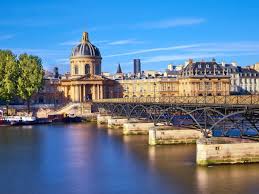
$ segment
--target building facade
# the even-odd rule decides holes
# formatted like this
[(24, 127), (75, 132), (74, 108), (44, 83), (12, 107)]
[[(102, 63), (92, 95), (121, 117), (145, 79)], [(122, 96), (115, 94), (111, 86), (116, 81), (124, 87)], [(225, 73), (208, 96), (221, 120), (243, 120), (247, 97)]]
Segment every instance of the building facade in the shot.
[(230, 94), (230, 80), (231, 76), (228, 70), (221, 65), (222, 64), (218, 64), (214, 61), (210, 62), (194, 62), (190, 60), (181, 71), (167, 71), (162, 75), (144, 76), (144, 73), (141, 78), (132, 77), (119, 80), (117, 80), (116, 92), (117, 96), (121, 96), (125, 98), (157, 97), (184, 96), (222, 96)]
[(231, 94), (241, 95), (242, 94), (259, 94), (259, 72), (255, 69), (257, 69), (257, 66), (256, 65), (243, 68), (240, 66), (235, 65), (237, 64), (224, 64), (225, 68), (229, 70), (228, 71), (231, 76), (231, 88), (230, 90)]
[(69, 99), (73, 102), (85, 102), (91, 100), (101, 99), (106, 98), (114, 98), (113, 89), (116, 81), (105, 78), (101, 74), (101, 68), (102, 58), (99, 49), (90, 42), (87, 32), (84, 32), (82, 38), (81, 43), (76, 46), (73, 50), (70, 59), (70, 75), (60, 80), (59, 89), (63, 91), (65, 97)]
[(215, 96), (230, 95), (230, 77), (231, 77), (229, 73), (222, 65), (218, 64), (213, 60), (212, 62), (194, 62), (190, 60), (186, 67), (184, 67), (180, 74), (178, 78), (179, 82), (179, 96)]
[(158, 97), (173, 96), (177, 96), (179, 88), (178, 87), (178, 82), (176, 79), (156, 78), (154, 79), (134, 79), (122, 80), (118, 80), (118, 87), (121, 89), (117, 91), (120, 92), (118, 96), (121, 96), (125, 98), (131, 98), (152, 97)]

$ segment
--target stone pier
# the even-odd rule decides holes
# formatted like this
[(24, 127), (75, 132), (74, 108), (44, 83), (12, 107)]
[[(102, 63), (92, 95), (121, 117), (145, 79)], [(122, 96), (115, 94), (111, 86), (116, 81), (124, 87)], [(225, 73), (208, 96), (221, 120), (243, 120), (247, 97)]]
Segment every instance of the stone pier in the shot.
[(149, 129), (149, 145), (159, 145), (178, 144), (195, 144), (197, 139), (202, 138), (203, 136), (203, 134), (199, 131), (195, 129), (184, 128), (180, 128), (172, 126), (157, 126)]
[(148, 135), (149, 131), (150, 128), (154, 127), (154, 123), (151, 123), (146, 121), (142, 121), (138, 120), (140, 121), (130, 122), (124, 123), (123, 128), (123, 134), (126, 135)]
[(97, 117), (97, 124), (108, 124), (108, 119), (111, 119), (113, 117), (111, 115), (105, 114), (98, 114)]
[(89, 113), (82, 115), (82, 119), (87, 122), (96, 122), (97, 120), (97, 114), (95, 113)]
[(221, 164), (229, 164), (246, 163), (250, 163), (259, 162), (259, 142), (257, 141), (245, 139), (235, 138), (215, 137), (210, 138), (204, 138), (197, 140), (197, 148), (196, 161), (198, 165), (204, 165), (202, 166)]
[(111, 117), (113, 118), (109, 118), (108, 121), (108, 128), (112, 129), (113, 128), (123, 128), (124, 123), (130, 122), (129, 121), (127, 118), (123, 117)]

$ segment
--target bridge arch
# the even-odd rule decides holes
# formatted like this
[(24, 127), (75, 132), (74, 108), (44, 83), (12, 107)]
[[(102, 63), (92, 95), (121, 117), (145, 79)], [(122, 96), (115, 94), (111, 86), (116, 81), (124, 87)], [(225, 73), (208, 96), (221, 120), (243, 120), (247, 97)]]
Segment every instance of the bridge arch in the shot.
[[(170, 107), (166, 109), (161, 113), (157, 119), (156, 123), (157, 121), (158, 123), (161, 118), (162, 117), (163, 117), (166, 112), (167, 114), (170, 110), (174, 110), (172, 111), (177, 110), (175, 111), (179, 110), (187, 114), (195, 123), (201, 131), (202, 133), (203, 131), (203, 130), (201, 126), (197, 121), (193, 115), (188, 111), (183, 108), (177, 106), (171, 107)], [(171, 123), (173, 118), (177, 116), (176, 115), (172, 115), (174, 116), (168, 118), (167, 121), (168, 126), (170, 122)]]

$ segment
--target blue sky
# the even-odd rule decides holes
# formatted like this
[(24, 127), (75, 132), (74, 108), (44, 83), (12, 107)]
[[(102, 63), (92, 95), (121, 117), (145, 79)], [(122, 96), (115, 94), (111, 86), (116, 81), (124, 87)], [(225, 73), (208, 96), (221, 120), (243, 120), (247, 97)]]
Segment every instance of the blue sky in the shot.
[(42, 1), (28, 0), (24, 1), (10, 0), (1, 2), (0, 11), (0, 49), (11, 49), (17, 54), (24, 52), (40, 56), (46, 69), (52, 70), (54, 66), (58, 66), (62, 72), (69, 71), (69, 64), (68, 60), (73, 47), (81, 38), (82, 31), (88, 31), (91, 41), (100, 48), (103, 58), (103, 71), (115, 72), (118, 63), (120, 63), (124, 72), (132, 71), (132, 60), (139, 57), (143, 63), (143, 69), (149, 69), (164, 70), (169, 63), (180, 64), (189, 58), (209, 60), (215, 56), (218, 62), (224, 61), (229, 62), (235, 61), (243, 66), (253, 64), (259, 61), (259, 2), (255, 0), (172, 0), (93, 0), (79, 0), (75, 1), (67, 0), (46, 0)]

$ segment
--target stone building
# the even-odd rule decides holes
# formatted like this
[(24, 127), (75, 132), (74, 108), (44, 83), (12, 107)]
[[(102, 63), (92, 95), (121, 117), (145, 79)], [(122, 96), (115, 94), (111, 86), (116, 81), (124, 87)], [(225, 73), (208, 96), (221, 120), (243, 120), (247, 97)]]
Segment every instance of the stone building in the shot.
[(218, 64), (214, 61), (210, 62), (193, 62), (191, 59), (186, 65), (180, 72), (174, 71), (171, 76), (161, 76), (153, 78), (147, 77), (142, 77), (141, 79), (135, 78), (128, 79), (118, 80), (117, 91), (119, 93), (125, 98), (129, 98), (136, 97), (134, 98), (147, 97), (159, 97), (182, 96), (221, 96), (230, 94), (230, 75), (229, 71), (220, 64)]
[(114, 97), (113, 89), (115, 84), (115, 80), (111, 80), (101, 76), (101, 66), (102, 58), (99, 49), (90, 42), (88, 37), (88, 33), (84, 31), (82, 38), (81, 43), (76, 46), (73, 50), (70, 59), (70, 75), (65, 78), (61, 79), (59, 89), (63, 91), (66, 98), (68, 98), (73, 102), (84, 102), (97, 99), (110, 98)]
[(50, 76), (45, 76), (43, 82), (44, 82), (43, 87), (37, 94), (33, 96), (32, 100), (32, 104), (50, 104), (55, 105), (64, 104), (70, 101), (69, 100), (69, 99), (64, 96), (64, 92), (59, 89), (60, 80), (57, 78)]
[(177, 79), (157, 78), (153, 78), (155, 79), (133, 79), (119, 80), (118, 82), (121, 89), (120, 92), (122, 93), (121, 96), (125, 97), (123, 98), (142, 97), (158, 97), (173, 96), (177, 96), (179, 88), (178, 87), (178, 83)]
[(256, 68), (248, 67), (243, 68), (239, 66), (231, 64), (227, 65), (225, 65), (225, 67), (228, 71), (231, 77), (231, 88), (230, 90), (231, 94), (259, 94), (259, 72), (255, 70), (257, 69)]
[(230, 93), (230, 77), (229, 73), (221, 64), (217, 64), (214, 59), (212, 62), (194, 62), (191, 60), (189, 60), (189, 63), (185, 66), (181, 72), (180, 76), (178, 77), (179, 83), (179, 96), (208, 96), (229, 95)]

